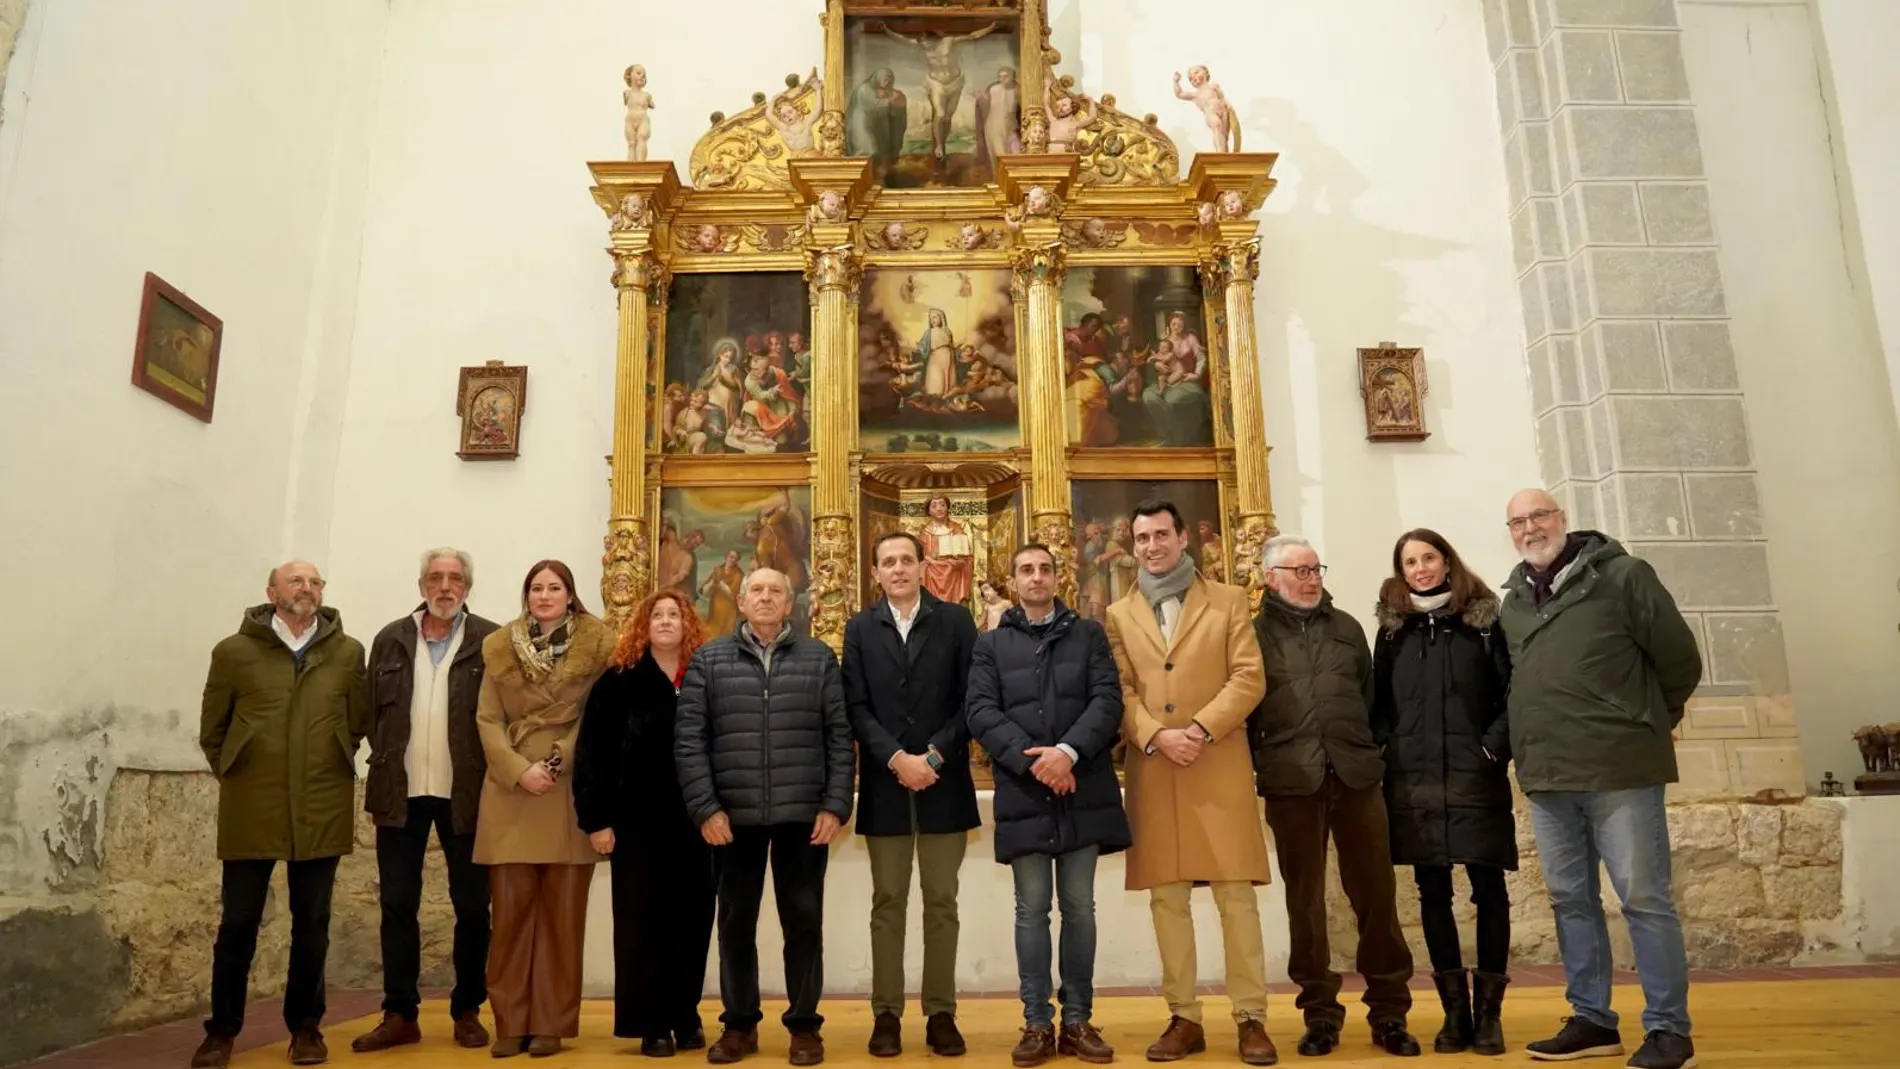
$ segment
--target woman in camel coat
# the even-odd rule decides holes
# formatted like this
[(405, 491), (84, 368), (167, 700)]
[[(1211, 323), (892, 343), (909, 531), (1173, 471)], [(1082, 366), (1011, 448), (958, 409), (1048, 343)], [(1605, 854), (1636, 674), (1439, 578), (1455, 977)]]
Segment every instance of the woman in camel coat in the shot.
[(606, 667), (618, 636), (585, 609), (574, 589), (571, 571), (559, 561), (540, 561), (531, 568), (523, 585), (523, 615), (483, 640), (484, 675), (476, 716), (488, 767), (477, 820), (474, 861), (491, 867), (492, 934), (487, 981), (497, 1031), (493, 1055), (552, 1054), (561, 1049), (560, 1038), (578, 1036), (586, 905), (594, 864), (601, 860), (577, 822), (572, 786), (575, 751), (587, 692)]

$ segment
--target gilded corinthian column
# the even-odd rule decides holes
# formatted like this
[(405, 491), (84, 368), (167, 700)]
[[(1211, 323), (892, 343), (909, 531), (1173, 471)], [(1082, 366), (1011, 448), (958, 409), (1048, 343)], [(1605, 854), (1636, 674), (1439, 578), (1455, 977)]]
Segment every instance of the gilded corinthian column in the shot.
[(652, 290), (666, 288), (669, 274), (650, 250), (617, 255), (614, 280), (618, 293), (618, 337), (616, 366), (610, 521), (604, 543), (602, 590), (606, 619), (618, 628), (651, 587), (652, 554), (645, 510), (646, 488), (645, 456), (648, 439), (647, 385), (651, 358), (649, 317), (652, 313)]
[(843, 245), (809, 250), (806, 275), (811, 287), (813, 312), (813, 381), (819, 388), (811, 408), (811, 448), (813, 455), (813, 513), (811, 598), (813, 635), (841, 653), (845, 627), (857, 604), (857, 553), (851, 504), (850, 455), (857, 448), (858, 398), (855, 351), (862, 266), (854, 246)]
[(1061, 321), (1061, 289), (1066, 270), (1066, 251), (1059, 242), (1015, 248), (1011, 260), (1024, 301), (1018, 365), (1025, 402), (1022, 419), (1025, 443), (1030, 450), (1029, 525), (1031, 539), (1048, 546), (1056, 558), (1060, 596), (1071, 606), (1076, 603), (1076, 580), (1070, 483), (1067, 475)]

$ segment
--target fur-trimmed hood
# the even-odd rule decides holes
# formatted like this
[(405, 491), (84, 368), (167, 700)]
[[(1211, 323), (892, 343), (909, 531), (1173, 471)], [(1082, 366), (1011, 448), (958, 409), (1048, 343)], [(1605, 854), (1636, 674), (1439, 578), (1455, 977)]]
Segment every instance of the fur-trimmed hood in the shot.
[[(553, 692), (574, 679), (591, 681), (605, 670), (619, 638), (613, 629), (593, 615), (574, 616), (571, 622), (568, 647), (551, 672), (539, 685)], [(527, 680), (513, 646), (510, 622), (502, 625), (483, 640), (482, 649), (486, 674), (500, 685), (515, 688), (526, 686)]]
[[(1498, 619), (1499, 601), (1495, 595), (1486, 593), (1473, 598), (1459, 616), (1466, 625), (1478, 630), (1484, 630), (1493, 626)], [(1403, 606), (1394, 604), (1389, 598), (1379, 601), (1374, 608), (1381, 631), (1396, 632), (1404, 626), (1410, 617), (1422, 614), (1409, 604), (1409, 593), (1399, 595), (1408, 599)]]

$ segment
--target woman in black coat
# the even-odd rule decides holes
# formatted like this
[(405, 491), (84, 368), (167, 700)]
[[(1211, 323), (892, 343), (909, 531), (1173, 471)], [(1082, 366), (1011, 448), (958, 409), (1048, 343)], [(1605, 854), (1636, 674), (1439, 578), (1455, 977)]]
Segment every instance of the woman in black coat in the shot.
[[(1413, 865), (1434, 979), (1447, 1015), (1434, 1047), (1441, 1053), (1469, 1050), (1498, 1055), (1505, 1050), (1499, 1019), (1510, 945), (1510, 906), (1503, 873), (1518, 866), (1505, 706), (1510, 668), (1495, 594), (1467, 569), (1442, 535), (1420, 528), (1400, 537), (1393, 549), (1393, 576), (1384, 583), (1377, 609), (1380, 628), (1375, 645), (1374, 735), (1383, 745), (1387, 769), (1384, 782), (1393, 863)], [(1477, 965), (1475, 985), (1463, 966), (1452, 906), (1452, 867), (1464, 864), (1477, 910)]]
[(676, 696), (688, 662), (705, 635), (689, 599), (677, 591), (664, 589), (639, 604), (605, 674), (589, 692), (576, 754), (575, 807), (580, 827), (590, 835), (596, 849), (611, 857), (615, 971), (615, 1036), (642, 1039), (642, 1053), (655, 1058), (705, 1046), (698, 1010), (714, 920), (715, 892), (711, 850), (687, 815), (674, 762)]

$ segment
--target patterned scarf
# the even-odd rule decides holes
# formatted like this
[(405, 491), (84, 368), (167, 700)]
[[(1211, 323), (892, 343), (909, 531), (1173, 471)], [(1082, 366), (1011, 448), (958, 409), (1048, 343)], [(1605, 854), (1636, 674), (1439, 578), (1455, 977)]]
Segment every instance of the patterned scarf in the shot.
[(550, 629), (544, 631), (540, 622), (525, 614), (510, 625), (511, 642), (524, 675), (530, 683), (539, 683), (550, 675), (568, 648), (572, 618), (571, 614), (565, 615)]

